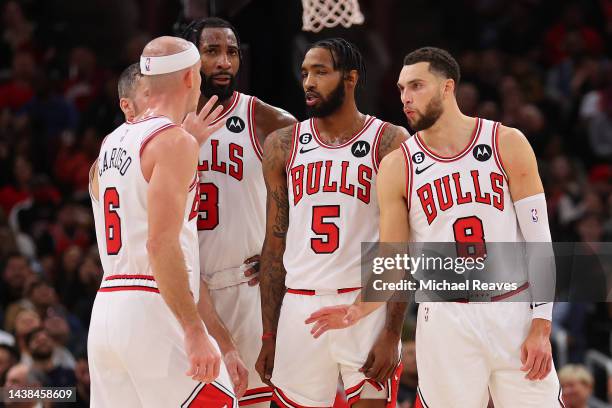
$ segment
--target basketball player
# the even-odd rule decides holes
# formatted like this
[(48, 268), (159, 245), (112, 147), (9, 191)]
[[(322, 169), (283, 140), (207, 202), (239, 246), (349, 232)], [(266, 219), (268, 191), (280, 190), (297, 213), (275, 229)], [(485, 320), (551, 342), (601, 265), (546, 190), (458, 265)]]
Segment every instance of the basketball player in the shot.
[[(198, 199), (197, 140), (179, 125), (188, 113), (196, 109), (200, 91), (200, 57), (196, 48), (185, 40), (173, 37), (159, 37), (146, 45), (139, 64), (149, 95), (142, 120), (121, 125), (104, 139), (92, 184), (92, 199), (97, 201), (96, 233), (104, 271), (104, 277), (93, 307), (88, 341), (89, 361), (92, 377), (91, 407), (238, 407), (226, 368), (221, 360), (217, 344), (209, 335), (198, 313), (199, 279), (197, 271), (199, 260), (196, 224)], [(210, 125), (221, 109), (211, 111), (214, 99), (197, 116), (199, 138), (206, 138), (223, 124)], [(197, 119), (192, 112), (189, 117), (192, 130)]]
[[(411, 127), (418, 132), (382, 162), (379, 176), (378, 191), (381, 211), (380, 236), (382, 242), (479, 242), (485, 245), (491, 242), (551, 242), (545, 199), (534, 153), (521, 131), (491, 121), (462, 115), (454, 94), (460, 77), (459, 65), (447, 51), (427, 46), (406, 55), (398, 83), (405, 114)], [(460, 299), (456, 302), (421, 303), (419, 307), (416, 339), (419, 380), (417, 407), (487, 407), (489, 390), (495, 407), (562, 407), (559, 384), (552, 361), (550, 340), (552, 303), (528, 303), (528, 284), (539, 280), (529, 272), (528, 282), (511, 291), (491, 294), (491, 302), (471, 304), (469, 299)], [(322, 333), (332, 328), (349, 327), (376, 309), (371, 304), (357, 302), (357, 305), (319, 311), (313, 320)]]
[(120, 107), (125, 116), (126, 121), (133, 121), (137, 112), (142, 112), (145, 104), (144, 98), (146, 97), (143, 85), (141, 80), (142, 76), (140, 69), (139, 63), (134, 63), (127, 67), (121, 74), (118, 80), (118, 94), (120, 101)]
[(201, 255), (200, 259), (201, 291), (208, 289), (214, 305), (201, 303), (201, 314), (208, 328), (218, 342), (228, 368), (236, 386), (236, 393), (240, 396), (246, 383), (240, 380), (242, 365), (241, 356), (248, 371), (248, 389), (240, 399), (240, 405), (267, 407), (272, 396), (272, 389), (261, 380), (255, 369), (255, 364), (261, 345), (262, 332), (260, 291), (255, 274), (265, 234), (265, 185), (261, 166), (262, 146), (266, 138), (272, 131), (295, 123), (296, 119), (284, 110), (271, 106), (252, 96), (236, 92), (236, 78), (241, 64), (240, 41), (235, 29), (229, 22), (216, 18), (207, 18), (194, 22), (187, 27), (183, 37), (195, 44), (200, 51), (202, 63), (201, 69), (202, 79), (200, 105), (205, 104), (212, 95), (218, 95), (223, 112), (217, 120), (226, 120), (226, 124), (201, 145), (199, 160), (200, 180), (200, 196), (198, 226)]
[(407, 131), (360, 112), (356, 107), (355, 90), (364, 79), (365, 69), (361, 55), (354, 45), (342, 39), (331, 39), (317, 42), (306, 53), (301, 67), (306, 103), (311, 119), (275, 132), (265, 141), (263, 165), (268, 197), (266, 235), (263, 249), (261, 282), (264, 343), (256, 365), (261, 378), (275, 385), (275, 402), (283, 407), (332, 407), (339, 375), (343, 382), (349, 403), (370, 406), (392, 405), (396, 391), (389, 378), (396, 384), (398, 379), (399, 341), (406, 304), (397, 303), (387, 309), (381, 308), (350, 330), (330, 333), (323, 338), (314, 339), (303, 321), (318, 308), (353, 301), (361, 293), (360, 262), (361, 242), (378, 240), (378, 207), (375, 191), (377, 166), (383, 157), (398, 147), (407, 137)]

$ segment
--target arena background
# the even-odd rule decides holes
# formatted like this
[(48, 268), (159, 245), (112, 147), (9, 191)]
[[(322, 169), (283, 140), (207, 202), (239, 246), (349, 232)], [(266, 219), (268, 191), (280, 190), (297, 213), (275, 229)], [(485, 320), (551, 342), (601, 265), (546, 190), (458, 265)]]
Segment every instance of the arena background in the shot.
[[(547, 195), (552, 234), (555, 241), (610, 242), (612, 235), (612, 68), (610, 57), (612, 42), (612, 0), (557, 1), (553, 0), (358, 0), (366, 22), (358, 27), (325, 29), (318, 34), (302, 32), (302, 6), (300, 0), (186, 0), (182, 2), (166, 0), (25, 0), (0, 2), (2, 17), (0, 44), (0, 275), (0, 385), (4, 384), (7, 371), (20, 360), (27, 365), (23, 381), (34, 379), (47, 386), (77, 385), (79, 403), (68, 406), (87, 406), (89, 384), (85, 346), (91, 308), (102, 273), (97, 251), (87, 187), (89, 166), (96, 157), (102, 138), (123, 121), (117, 98), (117, 77), (123, 68), (137, 60), (145, 43), (155, 36), (174, 33), (192, 19), (212, 14), (229, 19), (239, 30), (245, 58), (240, 75), (240, 89), (304, 119), (304, 104), (298, 70), (304, 48), (315, 39), (340, 35), (358, 44), (367, 60), (367, 82), (359, 94), (360, 110), (406, 127), (396, 83), (405, 53), (424, 45), (442, 46), (452, 52), (461, 65), (462, 79), (457, 91), (460, 106), (465, 114), (496, 120), (523, 130), (536, 152)], [(612, 400), (611, 319), (610, 303), (568, 303), (555, 305), (553, 342), (557, 369), (569, 364), (585, 364), (596, 380), (588, 407), (602, 407)], [(400, 392), (401, 407), (411, 407), (417, 377), (413, 346), (415, 307), (411, 308), (405, 329), (404, 363), (406, 367)], [(576, 402), (589, 396), (589, 376), (569, 375), (574, 382), (564, 387), (569, 407), (587, 407)], [(53, 349), (52, 361), (33, 361), (31, 356), (47, 346)]]

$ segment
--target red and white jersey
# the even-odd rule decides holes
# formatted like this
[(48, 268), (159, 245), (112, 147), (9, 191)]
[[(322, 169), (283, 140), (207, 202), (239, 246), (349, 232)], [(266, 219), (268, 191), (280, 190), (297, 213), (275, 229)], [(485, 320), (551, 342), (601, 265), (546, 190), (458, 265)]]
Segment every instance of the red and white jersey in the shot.
[(478, 118), (470, 141), (464, 150), (453, 157), (442, 157), (432, 152), (426, 145), (418, 133), (403, 143), (402, 147), (408, 171), (407, 188), (411, 242), (516, 242), (523, 241), (509, 189), (508, 182), (499, 154), (497, 143), (497, 133), (500, 123)]
[(206, 142), (201, 146), (198, 169), (200, 173), (200, 200), (198, 222), (200, 253), (200, 274), (211, 288), (220, 288), (235, 285), (248, 280), (244, 275), (244, 260), (260, 253), (265, 235), (265, 220), (266, 190), (262, 170), (262, 150), (255, 133), (254, 109), (256, 97), (235, 92), (230, 106), (218, 120), (226, 120), (225, 125), (208, 138)]
[(381, 135), (386, 123), (368, 115), (363, 128), (342, 145), (332, 146), (324, 143), (318, 133), (315, 119), (306, 120), (296, 125), (291, 156), (287, 164), (289, 211), (289, 224), (283, 261), (287, 273), (285, 283), (289, 289), (331, 290), (361, 286), (361, 242), (374, 242), (378, 240), (379, 214), (376, 192), (376, 173), (378, 169), (378, 147)]
[[(146, 246), (148, 235), (148, 215), (147, 192), (148, 183), (143, 176), (141, 168), (141, 154), (146, 144), (162, 131), (177, 126), (167, 117), (154, 116), (134, 122), (124, 123), (107, 136), (102, 145), (97, 164), (99, 187), (98, 195), (99, 199), (93, 206), (98, 246), (104, 273), (101, 291), (132, 289), (158, 292), (151, 268)], [(189, 187), (189, 192), (184, 214), (184, 219), (179, 238), (189, 276), (190, 287), (197, 302), (199, 294), (199, 277), (197, 273), (199, 258), (196, 224), (197, 216), (197, 203), (196, 198), (198, 183), (197, 171), (195, 172), (193, 181)]]

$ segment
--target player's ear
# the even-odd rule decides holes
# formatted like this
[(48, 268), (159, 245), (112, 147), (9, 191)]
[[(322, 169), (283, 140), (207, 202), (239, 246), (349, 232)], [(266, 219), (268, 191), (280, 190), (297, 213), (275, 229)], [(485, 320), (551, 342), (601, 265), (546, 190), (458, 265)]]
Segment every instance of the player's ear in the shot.
[(444, 81), (444, 87), (443, 91), (445, 96), (449, 95), (453, 95), (455, 92), (455, 83), (453, 79), (452, 79), (449, 78)]
[(189, 68), (191, 69), (187, 69), (183, 76), (183, 80), (188, 89), (190, 89), (195, 86), (194, 68)]
[(131, 106), (130, 101), (128, 98), (120, 98), (120, 108), (124, 114), (127, 120), (130, 120), (133, 115), (133, 110)]
[(349, 87), (354, 88), (356, 87), (359, 77), (357, 70), (351, 70), (347, 72), (346, 72), (344, 76), (344, 79), (349, 86)]

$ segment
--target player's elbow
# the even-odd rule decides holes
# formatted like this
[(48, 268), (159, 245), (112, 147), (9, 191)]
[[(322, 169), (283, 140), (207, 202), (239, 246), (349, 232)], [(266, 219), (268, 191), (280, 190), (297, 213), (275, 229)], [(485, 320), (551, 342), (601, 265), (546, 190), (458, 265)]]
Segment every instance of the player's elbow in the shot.
[(164, 251), (173, 246), (175, 240), (159, 235), (154, 236), (149, 236), (147, 240), (146, 245), (147, 252), (150, 258), (154, 259), (163, 256)]

